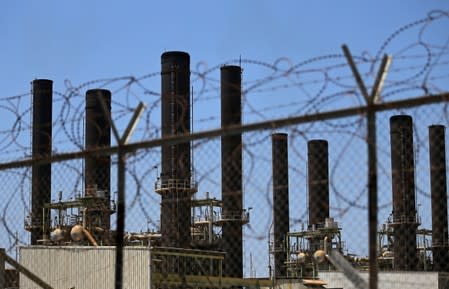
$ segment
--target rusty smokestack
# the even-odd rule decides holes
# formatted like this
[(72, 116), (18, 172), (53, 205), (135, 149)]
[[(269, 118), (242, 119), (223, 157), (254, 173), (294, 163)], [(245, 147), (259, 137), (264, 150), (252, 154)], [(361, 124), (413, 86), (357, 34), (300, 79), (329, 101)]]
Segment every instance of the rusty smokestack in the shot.
[[(328, 142), (325, 140), (317, 139), (308, 141), (307, 145), (308, 149), (308, 190), (309, 230), (314, 228), (324, 227), (325, 220), (329, 217), (329, 183), (328, 160)], [(323, 248), (320, 248), (320, 240), (311, 239), (309, 244), (310, 250), (315, 251)]]
[[(187, 142), (171, 145), (162, 145), (162, 164), (159, 187), (156, 191), (161, 194), (161, 244), (164, 246), (190, 248), (191, 209), (190, 204), (192, 195), (195, 191), (191, 183), (191, 143)], [(161, 114), (162, 138), (190, 133), (190, 57), (188, 53), (176, 51), (162, 53), (161, 59)]]
[[(32, 82), (33, 119), (32, 128), (32, 158), (51, 157), (52, 143), (52, 81), (45, 79), (37, 79)], [(42, 239), (48, 232), (42, 232), (43, 209), (44, 205), (51, 202), (51, 162), (43, 164), (32, 164), (31, 207), (31, 245), (37, 244), (37, 240)], [(50, 220), (50, 214), (44, 219)]]
[[(110, 230), (110, 169), (111, 163), (110, 156), (106, 155), (90, 155), (85, 158), (85, 197), (102, 197), (103, 199), (98, 200), (99, 204), (89, 209), (87, 222), (89, 227), (100, 227), (108, 231)], [(85, 148), (87, 151), (103, 147), (110, 147), (111, 143), (111, 127), (109, 120), (111, 113), (111, 91), (103, 89), (91, 89), (86, 92), (85, 99), (86, 100), (85, 107), (86, 118), (85, 127)], [(104, 111), (100, 99), (106, 104), (107, 112)]]
[(413, 130), (412, 117), (407, 115), (398, 115), (390, 117), (391, 155), (393, 203), (392, 221), (394, 242), (393, 247), (394, 257), (394, 266), (395, 270), (411, 271), (416, 270), (417, 257), (416, 248), (417, 213), (415, 202), (415, 179), (413, 137)]
[(312, 140), (308, 142), (308, 184), (309, 206), (309, 226), (324, 224), (326, 218), (329, 218), (329, 192), (328, 169), (328, 142), (325, 140)]
[[(223, 226), (222, 230), (223, 248), (227, 255), (224, 261), (224, 275), (231, 277), (243, 277), (242, 242), (242, 224), (240, 219), (234, 216), (241, 216), (243, 212), (242, 203), (242, 134), (235, 134), (237, 135), (221, 136), (222, 199), (223, 203), (222, 212), (222, 217), (228, 220)], [(223, 66), (221, 69), (221, 127), (238, 126), (242, 124), (241, 108), (241, 67), (237, 66)]]
[(432, 243), (433, 265), (433, 270), (440, 272), (449, 272), (449, 254), (448, 231), (447, 197), (446, 151), (445, 146), (445, 127), (442, 125), (433, 125), (429, 127), (429, 144), (430, 166), (431, 203), (432, 211)]
[(284, 133), (277, 133), (272, 135), (272, 159), (273, 181), (273, 218), (274, 240), (273, 248), (274, 250), (274, 277), (277, 278), (287, 276), (286, 267), (284, 263), (286, 260), (286, 241), (285, 239), (289, 230), (289, 204), (288, 159), (288, 135)]

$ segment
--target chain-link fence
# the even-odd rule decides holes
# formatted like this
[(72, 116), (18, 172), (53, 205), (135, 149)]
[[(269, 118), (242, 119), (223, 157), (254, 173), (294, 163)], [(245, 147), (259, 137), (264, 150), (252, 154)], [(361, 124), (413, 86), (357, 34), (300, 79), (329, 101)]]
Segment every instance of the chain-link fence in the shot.
[[(446, 142), (444, 127), (448, 125), (447, 92), (448, 42), (428, 31), (447, 27), (448, 13), (439, 11), (395, 31), (381, 46), (375, 56), (351, 54), (345, 45), (341, 54), (328, 55), (297, 63), (283, 57), (272, 64), (246, 59), (234, 60), (209, 68), (203, 62), (191, 70), (189, 54), (182, 52), (163, 53), (161, 71), (140, 77), (123, 77), (92, 81), (75, 87), (67, 80), (63, 94), (56, 91), (49, 80), (33, 80), (31, 93), (0, 99), (0, 109), (5, 116), (0, 143), (2, 154), (0, 173), (3, 185), (0, 241), (6, 253), (2, 255), (11, 266), (0, 278), (5, 287), (42, 288), (207, 288), (253, 286), (271, 287), (294, 283), (298, 286), (326, 286), (330, 288), (396, 288), (437, 288), (449, 280), (448, 253)], [(416, 35), (416, 42), (403, 44), (400, 38), (407, 33)]]

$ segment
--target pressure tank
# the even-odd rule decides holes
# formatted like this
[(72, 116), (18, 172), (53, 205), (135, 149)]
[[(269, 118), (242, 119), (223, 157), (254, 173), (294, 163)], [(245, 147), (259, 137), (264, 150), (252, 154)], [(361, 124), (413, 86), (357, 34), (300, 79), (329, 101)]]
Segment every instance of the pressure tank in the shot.
[(298, 253), (297, 258), (297, 262), (302, 264), (305, 263), (307, 256), (307, 254), (303, 252), (299, 252), (301, 253)]
[(76, 226), (72, 227), (70, 234), (73, 241), (77, 242), (83, 240), (84, 236), (83, 227), (80, 225), (74, 225)]
[(53, 241), (60, 241), (64, 239), (65, 231), (59, 228), (57, 228), (51, 232), (50, 235), (50, 239)]
[(314, 260), (318, 263), (323, 263), (325, 260), (326, 259), (326, 255), (325, 251), (321, 250), (317, 250), (313, 255)]

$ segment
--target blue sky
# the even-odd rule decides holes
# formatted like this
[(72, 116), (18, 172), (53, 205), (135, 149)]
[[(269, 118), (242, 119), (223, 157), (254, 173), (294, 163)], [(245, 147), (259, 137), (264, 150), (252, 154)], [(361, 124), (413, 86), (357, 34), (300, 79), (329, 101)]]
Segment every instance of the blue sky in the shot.
[(182, 50), (190, 52), (193, 64), (199, 61), (215, 64), (241, 56), (245, 58), (258, 59), (271, 62), (283, 55), (297, 61), (328, 53), (341, 53), (340, 45), (346, 42), (355, 53), (365, 50), (374, 52), (385, 38), (396, 28), (411, 21), (424, 17), (427, 12), (434, 9), (449, 9), (449, 1), (390, 1), (386, 0), (378, 1), (234, 1), (65, 1), (49, 0), (45, 1), (9, 1), (3, 4), (0, 13), (0, 37), (2, 44), (0, 48), (0, 83), (2, 97), (13, 95), (29, 90), (29, 80), (36, 78), (49, 78), (55, 80), (55, 88), (60, 87), (65, 78), (77, 83), (93, 79), (133, 74), (140, 75), (158, 70), (160, 65), (160, 53), (170, 50)]
[[(280, 65), (299, 63), (313, 57), (330, 54), (341, 54), (341, 44), (346, 43), (354, 54), (375, 56), (383, 42), (399, 28), (406, 24), (426, 17), (430, 10), (449, 10), (449, 1), (391, 1), (386, 0), (374, 1), (345, 0), (341, 1), (116, 1), (50, 1), (10, 1), (0, 9), (0, 99), (30, 92), (30, 80), (37, 78), (53, 78), (55, 92), (64, 93), (66, 79), (76, 86), (91, 80), (133, 75), (138, 77), (151, 73), (157, 73), (148, 84), (152, 90), (159, 92), (160, 55), (165, 51), (180, 50), (190, 53), (192, 70), (197, 70), (197, 63), (211, 67), (239, 58), (256, 60), (273, 65), (281, 58)], [(270, 222), (264, 206), (269, 204), (270, 168), (260, 174), (260, 179), (249, 179), (244, 187), (248, 193), (245, 198), (246, 206), (261, 206), (259, 210), (254, 209), (252, 227), (245, 231), (253, 235), (246, 244), (247, 253), (252, 252), (259, 273), (266, 270), (266, 230)], [(319, 85), (301, 85), (300, 93), (284, 90), (274, 97), (270, 86), (261, 86), (261, 92), (253, 91), (247, 95), (254, 107), (244, 107), (249, 116), (243, 116), (246, 122), (261, 120), (271, 117), (285, 117), (287, 112), (281, 109), (270, 110), (266, 108), (286, 106), (293, 101), (297, 106), (302, 100), (290, 95), (313, 96)], [(292, 219), (297, 220), (304, 217), (305, 207), (304, 178), (305, 174), (304, 163), (305, 140), (298, 134), (292, 144), (292, 159), (302, 166), (293, 164), (291, 175)], [(346, 161), (365, 164), (363, 132), (354, 140), (349, 138), (332, 142), (346, 134), (331, 127), (317, 129), (312, 125), (305, 128), (316, 138), (326, 134), (330, 139), (331, 163), (336, 162), (354, 142), (363, 144), (355, 152), (363, 157), (355, 157), (351, 153)], [(219, 175), (219, 161), (211, 161), (211, 155), (220, 156), (218, 141), (195, 154), (199, 174), (205, 176), (200, 186), (201, 193), (207, 191), (219, 193), (219, 184), (213, 179)], [(206, 95), (212, 97), (215, 102), (199, 102), (195, 114), (204, 119), (212, 118), (211, 124), (204, 124), (205, 128), (216, 128), (219, 124), (219, 107), (216, 85), (217, 75), (212, 75)], [(355, 190), (355, 195), (364, 190), (365, 183), (356, 181), (366, 174), (363, 170), (354, 172), (335, 163), (334, 168), (338, 168), (335, 179), (348, 182), (330, 190), (345, 194), (348, 186)], [(366, 239), (365, 227), (354, 224), (361, 212), (354, 209), (346, 213), (347, 223), (344, 238), (349, 240), (355, 237), (363, 243)], [(253, 133), (247, 143), (257, 143), (259, 136), (264, 147), (252, 146), (260, 162), (253, 165), (269, 167), (271, 159), (267, 135)], [(393, 62), (392, 70), (397, 67), (399, 73), (391, 73), (390, 79), (401, 79), (414, 72), (408, 65), (423, 66), (423, 62), (408, 63), (412, 58)], [(156, 175), (150, 168), (160, 156), (154, 152), (148, 166), (149, 176), (141, 177), (150, 184), (143, 202), (158, 202), (158, 196), (150, 190)], [(386, 52), (404, 56), (397, 48), (417, 41), (417, 31), (397, 38)], [(258, 80), (272, 73), (243, 62), (244, 81)], [(429, 39), (441, 37), (440, 42), (447, 42), (447, 22), (429, 29)], [(54, 168), (54, 192), (65, 185), (67, 175)], [(341, 82), (354, 87), (354, 81), (347, 67), (328, 71), (348, 77)], [(381, 198), (381, 204), (389, 203), (388, 172), (383, 177), (385, 194)], [(321, 75), (314, 75), (313, 71), (301, 73), (301, 81), (320, 80)], [(62, 143), (67, 142), (67, 136), (57, 129), (55, 139)], [(349, 205), (334, 199), (335, 215), (342, 214), (337, 208)], [(117, 93), (118, 102), (125, 102), (130, 93)], [(9, 125), (11, 115), (4, 113), (2, 128)], [(344, 89), (338, 86), (325, 91), (327, 96)], [(325, 109), (335, 108), (335, 102), (323, 103)], [(388, 171), (388, 152), (381, 167)], [(366, 254), (362, 244), (359, 248), (350, 248), (361, 254)], [(389, 114), (379, 120), (385, 129)], [(149, 99), (137, 89), (138, 100)], [(197, 91), (201, 86), (201, 80), (192, 84)], [(157, 126), (158, 116), (156, 111), (152, 116)], [(245, 162), (245, 170), (251, 169), (251, 162)], [(386, 130), (380, 138), (389, 139)], [(388, 215), (390, 208), (386, 208), (381, 214)], [(356, 200), (357, 204), (364, 204), (363, 198)], [(388, 143), (379, 150), (388, 150)], [(267, 191), (263, 198), (257, 193)], [(144, 170), (133, 166), (130, 170)], [(299, 229), (299, 222), (295, 222), (295, 229)], [(412, 96), (422, 95), (417, 90)], [(292, 111), (303, 111), (295, 106)], [(350, 99), (351, 106), (358, 102)], [(418, 47), (417, 54), (424, 54)], [(198, 128), (206, 121), (199, 121)], [(399, 86), (389, 83), (393, 89)], [(27, 139), (30, 133), (23, 133)], [(29, 139), (23, 140), (29, 146)]]

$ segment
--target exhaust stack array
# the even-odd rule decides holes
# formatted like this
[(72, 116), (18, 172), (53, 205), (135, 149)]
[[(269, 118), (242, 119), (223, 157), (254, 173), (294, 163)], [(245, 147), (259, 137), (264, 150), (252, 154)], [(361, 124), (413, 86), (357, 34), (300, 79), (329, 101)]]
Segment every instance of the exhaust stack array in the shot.
[[(308, 154), (307, 171), (308, 207), (308, 227), (306, 232), (296, 235), (289, 231), (289, 196), (288, 135), (284, 133), (274, 133), (272, 138), (274, 265), (274, 278), (290, 277), (288, 269), (290, 244), (286, 238), (292, 236), (305, 241), (298, 247), (297, 262), (309, 262), (312, 257), (311, 252), (321, 251), (335, 245), (337, 250), (341, 250), (340, 229), (329, 215), (329, 164), (328, 141), (320, 139), (312, 140), (307, 143)], [(394, 269), (404, 271), (418, 270), (418, 251), (416, 239), (419, 224), (415, 197), (415, 172), (412, 117), (407, 115), (398, 115), (390, 117), (390, 133), (393, 206), (391, 223), (386, 234), (393, 235)], [(249, 220), (249, 214), (243, 208), (242, 153), (242, 133), (224, 134), (221, 138), (221, 183), (222, 187), (221, 216), (215, 210), (210, 210), (209, 241), (215, 240), (214, 249), (225, 251), (222, 276), (243, 278), (243, 236), (242, 225)], [(161, 172), (154, 189), (161, 197), (161, 247), (192, 248), (192, 232), (195, 224), (191, 217), (192, 195), (198, 190), (192, 177), (191, 142), (171, 143), (163, 141), (161, 147)], [(191, 134), (190, 54), (179, 51), (172, 51), (161, 54), (161, 139)], [(432, 241), (433, 271), (449, 272), (449, 253), (445, 127), (441, 125), (431, 125), (429, 129), (429, 150), (432, 214)], [(111, 203), (111, 159), (109, 155), (91, 155), (85, 157), (85, 195), (77, 200), (83, 210), (83, 226), (96, 231), (102, 241), (109, 245)], [(32, 162), (31, 221), (26, 225), (31, 232), (31, 245), (44, 244), (64, 244), (67, 233), (57, 226), (60, 239), (52, 239), (48, 225), (52, 222), (51, 209), (55, 209), (51, 201), (51, 162)], [(50, 159), (52, 152), (52, 80), (38, 79), (32, 82), (32, 159)], [(91, 89), (86, 92), (86, 131), (85, 151), (111, 146), (111, 91), (103, 89)], [(242, 70), (240, 66), (226, 65), (221, 68), (221, 128), (225, 129), (242, 126)], [(181, 263), (169, 257), (166, 269), (185, 273), (196, 270), (191, 268), (180, 269)], [(219, 224), (222, 228), (222, 239), (215, 239), (213, 227)], [(389, 239), (387, 259), (391, 260), (390, 243)], [(67, 202), (65, 208), (72, 208), (73, 203)], [(331, 243), (336, 235), (338, 242)], [(320, 258), (313, 256), (318, 264)], [(73, 242), (79, 242), (72, 236)]]
[[(196, 192), (195, 186), (191, 182), (191, 146), (189, 141), (183, 143), (162, 145), (162, 165), (160, 178), (155, 191), (161, 195), (161, 242), (162, 246), (190, 248), (191, 210), (190, 203), (192, 194)], [(161, 54), (161, 105), (162, 113), (161, 118), (162, 138), (190, 133), (190, 55), (184, 52), (174, 51)]]
[(411, 271), (416, 270), (417, 259), (416, 246), (416, 234), (418, 225), (417, 220), (417, 215), (415, 203), (415, 179), (413, 137), (413, 130), (412, 117), (405, 115), (397, 115), (390, 118), (391, 150), (392, 181), (393, 199), (393, 219), (392, 223), (394, 240), (393, 248), (394, 258), (394, 266), (395, 270)]
[[(97, 202), (97, 204), (88, 209), (86, 223), (89, 228), (99, 227), (104, 229), (107, 233), (110, 229), (110, 169), (111, 163), (110, 156), (91, 155), (85, 158), (85, 197), (93, 197)], [(103, 89), (91, 89), (86, 92), (85, 101), (86, 122), (85, 127), (86, 136), (85, 137), (85, 148), (87, 151), (103, 147), (110, 147), (111, 143), (111, 127), (109, 120), (111, 113), (111, 91)], [(106, 106), (107, 112), (105, 112), (100, 100), (101, 98)]]
[[(32, 157), (35, 158), (51, 157), (52, 143), (52, 81), (45, 79), (37, 79), (32, 82), (33, 112), (32, 137)], [(38, 240), (48, 233), (42, 231), (43, 212), (43, 208), (46, 203), (50, 203), (51, 199), (51, 162), (41, 164), (32, 164), (32, 178), (31, 193), (32, 197), (31, 214), (31, 245), (36, 245)], [(44, 219), (49, 220), (49, 215)]]
[(441, 125), (433, 125), (429, 127), (429, 143), (430, 165), (431, 204), (432, 210), (432, 244), (433, 266), (433, 271), (445, 272), (449, 272), (449, 254), (448, 231), (447, 197), (446, 159), (445, 136), (445, 127)]
[[(222, 194), (223, 207), (222, 208), (222, 218), (227, 221), (223, 225), (222, 231), (223, 245), (223, 249), (227, 254), (224, 263), (224, 275), (232, 277), (243, 277), (242, 244), (242, 225), (241, 220), (242, 212), (242, 134), (236, 134), (235, 135), (223, 136), (221, 138)], [(241, 68), (238, 66), (223, 66), (221, 69), (221, 127), (238, 126), (242, 124), (241, 111)]]
[(272, 162), (273, 184), (273, 216), (274, 242), (273, 246), (274, 250), (274, 276), (275, 278), (287, 276), (286, 267), (284, 263), (286, 260), (286, 242), (285, 238), (289, 230), (289, 207), (288, 156), (288, 134), (283, 133), (272, 134)]

